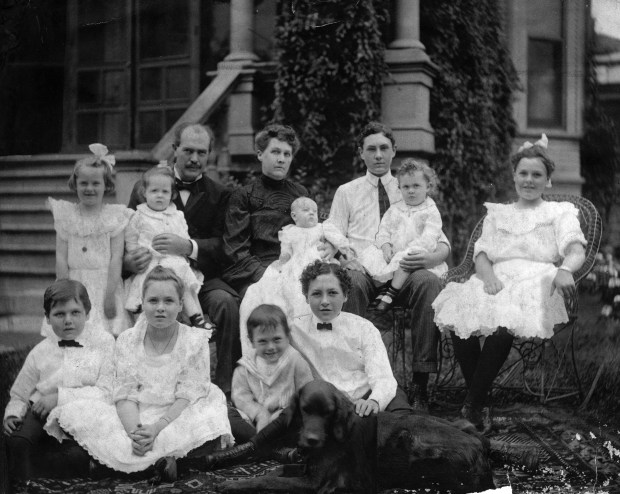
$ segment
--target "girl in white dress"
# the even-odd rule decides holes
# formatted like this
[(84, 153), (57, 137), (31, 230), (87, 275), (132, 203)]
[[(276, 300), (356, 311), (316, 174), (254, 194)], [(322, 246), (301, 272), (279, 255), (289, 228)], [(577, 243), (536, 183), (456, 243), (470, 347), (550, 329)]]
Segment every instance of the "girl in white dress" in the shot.
[(176, 477), (176, 459), (184, 457), (194, 449), (204, 445), (208, 453), (218, 446), (225, 447), (232, 443), (232, 439), (225, 397), (220, 389), (208, 381), (209, 371), (209, 332), (178, 323), (176, 319), (182, 307), (183, 282), (169, 269), (157, 265), (147, 276), (143, 284), (143, 307), (145, 318), (119, 336), (116, 343), (114, 355), (115, 378), (112, 393), (113, 403), (87, 400), (75, 401), (61, 408), (57, 416), (60, 426), (68, 433), (98, 461), (109, 467), (122, 472), (138, 472), (154, 465), (162, 480), (174, 481)]
[[(390, 207), (383, 216), (374, 244), (365, 249), (360, 256), (361, 263), (374, 280), (381, 282), (392, 281), (378, 295), (373, 304), (378, 311), (388, 311), (410, 274), (400, 267), (400, 262), (405, 255), (435, 251), (442, 229), (442, 220), (434, 201), (429, 196), (436, 192), (438, 179), (434, 171), (427, 164), (418, 162), (412, 159), (405, 159), (396, 174), (403, 199)], [(440, 277), (448, 270), (445, 262), (428, 270)]]
[(251, 312), (261, 304), (274, 304), (283, 309), (289, 319), (300, 315), (309, 313), (310, 309), (301, 291), (300, 275), (307, 265), (322, 258), (319, 247), (326, 239), (343, 253), (350, 252), (349, 243), (336, 227), (328, 223), (318, 223), (318, 212), (316, 203), (311, 198), (299, 197), (291, 205), (291, 216), (296, 224), (285, 226), (279, 233), (281, 252), (279, 260), (268, 267), (260, 280), (248, 288), (240, 306), (240, 333), (243, 355), (248, 355), (252, 349), (248, 336), (246, 322)]
[[(573, 295), (576, 289), (572, 274), (584, 263), (586, 242), (578, 221), (578, 212), (575, 206), (566, 202), (547, 202), (541, 197), (546, 188), (551, 186), (550, 178), (555, 166), (547, 153), (547, 139), (545, 134), (536, 144), (525, 143), (511, 159), (514, 181), (518, 199), (515, 203), (506, 205), (486, 203), (488, 213), (484, 220), (482, 232), (474, 247), (476, 274), (463, 284), (449, 283), (433, 303), (436, 324), (443, 331), (451, 330), (456, 354), (468, 387), (468, 393), (461, 414), (487, 433), (492, 427), (487, 401), (490, 387), (509, 353), (514, 336), (528, 338), (551, 338), (554, 325), (568, 321), (564, 298)], [(479, 336), (487, 336), (481, 350)]]
[[(79, 281), (86, 287), (92, 302), (90, 321), (93, 327), (105, 329), (116, 336), (130, 326), (129, 317), (124, 308), (124, 293), (121, 279), (122, 259), (124, 248), (124, 230), (133, 212), (123, 205), (103, 203), (104, 194), (114, 192), (113, 167), (115, 159), (103, 144), (91, 144), (89, 148), (93, 154), (76, 162), (68, 183), (70, 189), (77, 193), (78, 203), (48, 198), (48, 205), (53, 214), (56, 233), (56, 279), (68, 278)], [(44, 320), (40, 334), (47, 336), (53, 334), (50, 326)]]
[(183, 213), (171, 202), (176, 196), (177, 192), (174, 186), (175, 181), (173, 171), (166, 165), (159, 165), (144, 173), (139, 183), (138, 193), (144, 202), (139, 204), (126, 230), (126, 248), (130, 252), (140, 247), (148, 248), (152, 255), (151, 261), (147, 269), (128, 278), (125, 283), (126, 291), (126, 299), (125, 308), (135, 315), (141, 311), (142, 287), (147, 273), (159, 264), (173, 270), (184, 282), (185, 290), (183, 296), (183, 311), (194, 327), (207, 328), (198, 299), (198, 294), (204, 278), (200, 271), (191, 269), (189, 262), (185, 257), (169, 254), (163, 254), (152, 248), (153, 240), (157, 235), (171, 233), (189, 240), (188, 226)]

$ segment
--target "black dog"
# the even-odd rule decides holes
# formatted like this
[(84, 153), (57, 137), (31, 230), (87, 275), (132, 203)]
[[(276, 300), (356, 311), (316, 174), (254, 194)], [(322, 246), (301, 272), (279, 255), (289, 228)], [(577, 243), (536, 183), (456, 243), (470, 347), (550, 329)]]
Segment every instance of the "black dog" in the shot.
[(489, 443), (469, 422), (451, 423), (434, 417), (414, 415), (400, 415), (384, 412), (364, 418), (356, 416), (352, 402), (331, 384), (323, 381), (313, 381), (303, 387), (296, 398), (294, 414), (301, 423), (298, 446), (305, 456), (307, 465), (305, 474), (300, 477), (267, 476), (244, 480), (224, 482), (221, 486), (226, 492), (259, 490), (330, 493), (340, 490), (351, 492), (372, 493), (391, 487), (440, 489), (463, 493), (494, 488), (489, 460)]

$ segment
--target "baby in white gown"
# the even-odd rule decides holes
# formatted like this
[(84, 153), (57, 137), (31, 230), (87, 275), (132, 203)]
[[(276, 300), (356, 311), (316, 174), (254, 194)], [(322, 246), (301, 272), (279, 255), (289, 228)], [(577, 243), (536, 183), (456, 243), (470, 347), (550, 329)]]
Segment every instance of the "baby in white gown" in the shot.
[(301, 273), (306, 266), (316, 260), (321, 259), (321, 254), (318, 247), (326, 240), (332, 244), (341, 252), (350, 252), (349, 242), (336, 227), (330, 224), (318, 223), (318, 209), (316, 204), (311, 198), (301, 197), (291, 203), (291, 216), (296, 224), (285, 226), (279, 233), (281, 248), (280, 259), (269, 266), (259, 281), (248, 288), (240, 307), (240, 333), (243, 355), (247, 355), (252, 348), (247, 336), (246, 321), (253, 309), (262, 304), (272, 304), (280, 306), (289, 318), (309, 313), (310, 309), (302, 293), (300, 279)]

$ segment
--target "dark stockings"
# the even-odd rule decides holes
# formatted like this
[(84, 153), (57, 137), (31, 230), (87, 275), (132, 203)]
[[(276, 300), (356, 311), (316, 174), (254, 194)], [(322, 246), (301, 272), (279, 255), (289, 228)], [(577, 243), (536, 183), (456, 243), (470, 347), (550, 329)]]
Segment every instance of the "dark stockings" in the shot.
[(496, 332), (486, 338), (481, 350), (478, 336), (462, 339), (452, 333), (452, 339), (456, 357), (463, 373), (468, 389), (466, 400), (475, 408), (479, 409), (486, 405), (490, 389), (501, 368), (509, 354), (514, 337), (504, 328), (499, 328)]

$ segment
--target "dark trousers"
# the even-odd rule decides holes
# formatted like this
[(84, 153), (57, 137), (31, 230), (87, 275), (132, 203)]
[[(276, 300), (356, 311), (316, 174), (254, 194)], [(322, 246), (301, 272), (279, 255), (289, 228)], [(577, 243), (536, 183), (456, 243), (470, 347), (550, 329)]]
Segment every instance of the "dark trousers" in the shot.
[(500, 328), (493, 334), (486, 337), (481, 349), (479, 337), (474, 336), (463, 340), (451, 332), (455, 354), (465, 379), (468, 390), (466, 400), (476, 408), (482, 408), (487, 402), (490, 389), (502, 366), (509, 354), (514, 337), (504, 328)]
[(239, 327), (239, 297), (223, 289), (213, 289), (199, 292), (199, 300), (204, 313), (208, 315), (217, 328), (215, 335), (217, 358), (214, 383), (230, 398), (232, 375), (236, 363), (241, 357), (241, 349)]
[(65, 440), (61, 443), (46, 433), (43, 428), (45, 421), (36, 416), (29, 410), (24, 417), (22, 425), (6, 439), (7, 451), (8, 469), (12, 476), (19, 479), (28, 479), (33, 478), (39, 474), (47, 476), (64, 478), (76, 475), (83, 476), (88, 470), (89, 455), (73, 440)]
[[(411, 310), (411, 318), (409, 322), (411, 331), (412, 353), (412, 371), (418, 373), (429, 373), (437, 371), (437, 355), (439, 340), (439, 332), (433, 320), (434, 314), (431, 305), (441, 290), (441, 284), (439, 278), (427, 270), (419, 270), (410, 274), (395, 301)], [(343, 307), (343, 311), (353, 313), (366, 318), (368, 304), (376, 296), (377, 288), (370, 276), (362, 272), (349, 270), (352, 282), (352, 288), (347, 301)]]

